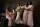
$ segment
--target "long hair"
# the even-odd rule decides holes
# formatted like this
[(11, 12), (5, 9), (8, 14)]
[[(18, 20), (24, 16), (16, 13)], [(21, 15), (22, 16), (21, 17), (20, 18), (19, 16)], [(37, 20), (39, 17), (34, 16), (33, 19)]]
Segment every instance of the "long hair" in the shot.
[(32, 5), (32, 2), (30, 1), (27, 3), (30, 5)]
[(11, 12), (12, 12), (11, 6), (8, 6), (8, 11)]
[(28, 5), (28, 1), (26, 4), (27, 8), (29, 4)]

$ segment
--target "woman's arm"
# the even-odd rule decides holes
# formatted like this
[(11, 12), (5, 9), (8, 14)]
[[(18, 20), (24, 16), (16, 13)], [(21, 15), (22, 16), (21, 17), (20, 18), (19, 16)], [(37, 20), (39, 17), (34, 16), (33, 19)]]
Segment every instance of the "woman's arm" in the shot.
[(32, 5), (24, 8), (27, 10), (33, 11), (31, 10), (33, 10), (33, 6)]
[(23, 6), (20, 8), (23, 9), (25, 7)]
[(33, 11), (33, 5), (32, 5), (30, 6), (29, 7), (30, 11)]

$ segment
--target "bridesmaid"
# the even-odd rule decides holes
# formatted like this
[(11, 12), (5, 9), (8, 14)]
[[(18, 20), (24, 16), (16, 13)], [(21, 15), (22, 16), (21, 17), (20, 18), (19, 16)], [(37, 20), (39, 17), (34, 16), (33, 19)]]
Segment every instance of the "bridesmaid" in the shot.
[(28, 6), (28, 1), (27, 4), (24, 6), (25, 10), (24, 8), (23, 18), (23, 22), (25, 26), (27, 24), (28, 16), (28, 9), (29, 11)]
[(11, 27), (12, 26), (13, 18), (13, 13), (11, 9), (9, 7), (6, 11), (6, 17), (8, 20), (8, 27)]
[(28, 7), (30, 10), (28, 11), (29, 13), (28, 14), (28, 18), (27, 25), (31, 27), (33, 26), (33, 6), (31, 1), (27, 3), (29, 4)]

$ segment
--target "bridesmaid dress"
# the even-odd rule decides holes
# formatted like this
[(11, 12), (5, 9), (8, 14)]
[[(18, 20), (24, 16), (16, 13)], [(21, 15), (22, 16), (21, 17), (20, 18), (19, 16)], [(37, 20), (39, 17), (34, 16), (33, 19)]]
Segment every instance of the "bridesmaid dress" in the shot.
[(27, 24), (28, 12), (28, 6), (27, 8), (25, 4), (24, 8), (25, 7), (23, 15), (23, 23), (26, 24)]
[(12, 26), (13, 16), (14, 15), (10, 12), (8, 12), (7, 14), (6, 12), (6, 17), (9, 21), (8, 22), (8, 26)]
[(28, 15), (28, 20), (27, 25), (32, 26), (33, 26), (33, 5), (29, 5), (28, 8), (31, 9), (27, 12), (29, 12)]

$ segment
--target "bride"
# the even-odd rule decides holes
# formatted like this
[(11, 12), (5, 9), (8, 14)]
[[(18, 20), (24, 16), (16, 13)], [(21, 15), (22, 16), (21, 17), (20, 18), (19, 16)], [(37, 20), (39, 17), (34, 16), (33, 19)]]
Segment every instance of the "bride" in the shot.
[(21, 14), (20, 15), (21, 11), (21, 6), (19, 2), (17, 5), (16, 12), (17, 10), (17, 14), (15, 22), (18, 24), (21, 23), (22, 24), (23, 23), (20, 16)]

